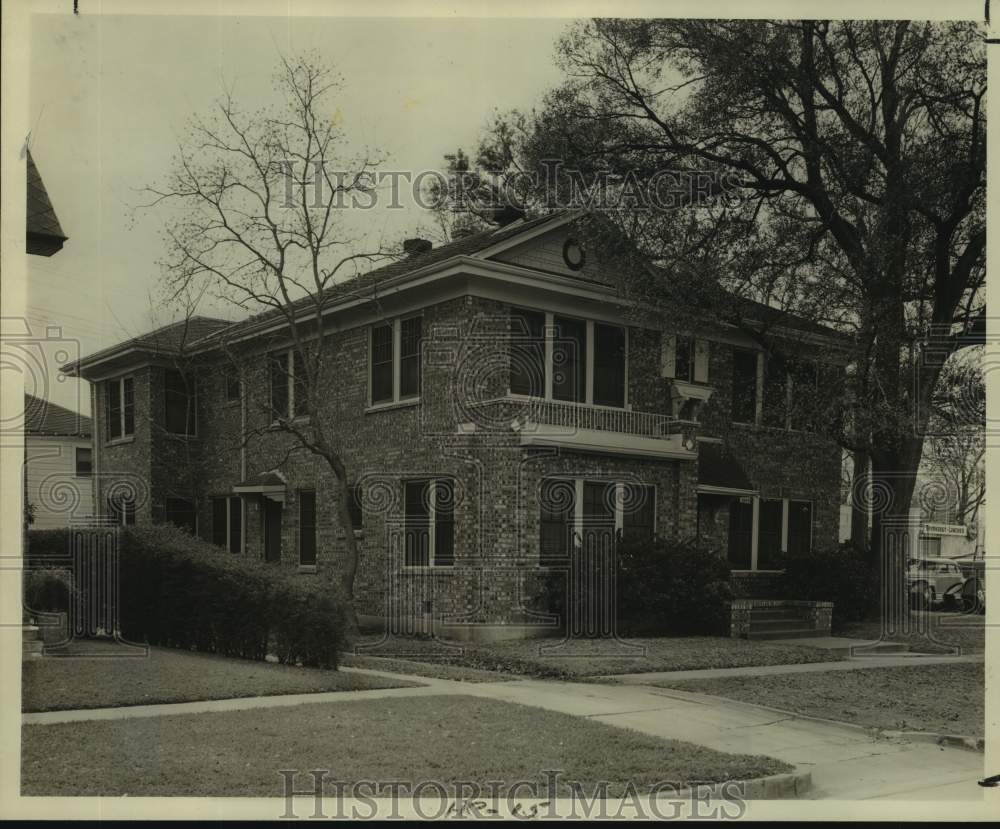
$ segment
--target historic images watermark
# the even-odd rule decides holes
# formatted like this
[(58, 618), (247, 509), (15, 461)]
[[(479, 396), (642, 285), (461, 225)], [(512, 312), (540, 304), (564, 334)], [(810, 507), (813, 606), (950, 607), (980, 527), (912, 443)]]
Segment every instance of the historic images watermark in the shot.
[(599, 781), (589, 785), (566, 777), (563, 770), (543, 770), (538, 779), (472, 781), (404, 780), (339, 780), (331, 769), (278, 770), (285, 805), (280, 820), (345, 818), (362, 820), (415, 818), (428, 819), (462, 818), (467, 819), (655, 819), (664, 820), (687, 819), (738, 820), (746, 813), (747, 783), (740, 781), (707, 784), (660, 781), (639, 785), (632, 781)]
[(640, 177), (633, 171), (623, 174), (606, 171), (587, 172), (565, 167), (561, 159), (544, 159), (539, 169), (511, 171), (493, 175), (486, 183), (480, 173), (430, 170), (330, 170), (317, 163), (303, 170), (300, 161), (288, 159), (278, 165), (283, 183), (283, 208), (329, 209), (436, 209), (442, 205), (442, 194), (447, 194), (449, 209), (455, 212), (479, 212), (516, 206), (526, 201), (524, 194), (536, 194), (531, 203), (544, 210), (581, 208), (601, 212), (667, 211), (680, 208), (703, 207), (713, 204), (732, 205), (739, 201), (744, 182), (731, 172), (664, 170)]

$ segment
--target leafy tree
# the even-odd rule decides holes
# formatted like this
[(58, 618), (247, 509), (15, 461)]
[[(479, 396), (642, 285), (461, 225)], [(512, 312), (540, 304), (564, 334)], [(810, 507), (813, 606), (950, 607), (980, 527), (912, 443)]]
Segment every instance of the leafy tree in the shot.
[(831, 420), (831, 431), (843, 446), (870, 459), (872, 483), (889, 505), (875, 516), (871, 555), (883, 557), (884, 612), (897, 620), (906, 614), (904, 559), (883, 540), (882, 528), (908, 512), (939, 375), (953, 353), (982, 339), (985, 316), (985, 55), (982, 30), (973, 24), (864, 21), (612, 20), (585, 21), (571, 27), (558, 47), (567, 80), (533, 117), (525, 151), (538, 170), (559, 158), (565, 170), (547, 197), (593, 207), (594, 191), (576, 186), (583, 178), (601, 183), (603, 221), (592, 223), (593, 241), (622, 261), (623, 290), (644, 307), (675, 315), (711, 315), (741, 324), (747, 299), (776, 308), (773, 325), (787, 312), (835, 327), (850, 335), (851, 370), (845, 383), (830, 386), (850, 416)]

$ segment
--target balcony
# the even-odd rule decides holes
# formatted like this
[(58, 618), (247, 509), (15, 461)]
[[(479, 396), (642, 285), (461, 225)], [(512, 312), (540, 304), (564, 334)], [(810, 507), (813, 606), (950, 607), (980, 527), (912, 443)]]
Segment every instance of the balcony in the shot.
[(692, 460), (697, 458), (697, 423), (663, 414), (579, 403), (506, 395), (467, 404), (470, 427), (476, 431), (513, 431), (519, 435), (521, 445), (551, 447), (583, 452)]

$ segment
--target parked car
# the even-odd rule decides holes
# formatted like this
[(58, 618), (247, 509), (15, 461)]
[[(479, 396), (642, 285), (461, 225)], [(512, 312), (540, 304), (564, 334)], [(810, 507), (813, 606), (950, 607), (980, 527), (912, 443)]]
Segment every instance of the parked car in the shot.
[(962, 600), (963, 608), (968, 612), (976, 612), (980, 614), (985, 614), (986, 603), (985, 596), (985, 561), (980, 560), (971, 562), (962, 562), (962, 569), (968, 573), (962, 588)]
[(957, 601), (965, 582), (961, 568), (953, 560), (944, 558), (922, 558), (909, 561), (907, 573), (908, 590), (912, 601), (920, 607), (929, 608), (940, 602)]

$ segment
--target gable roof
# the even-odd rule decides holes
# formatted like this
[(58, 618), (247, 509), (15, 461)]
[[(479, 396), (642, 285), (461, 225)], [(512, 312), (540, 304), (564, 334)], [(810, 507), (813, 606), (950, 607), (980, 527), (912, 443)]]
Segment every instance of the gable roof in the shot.
[(26, 217), (26, 249), (29, 254), (50, 256), (60, 250), (68, 237), (64, 234), (41, 177), (29, 150), (26, 150), (27, 170)]
[(90, 418), (54, 403), (25, 393), (24, 428), (26, 434), (54, 436), (90, 437), (92, 425)]

